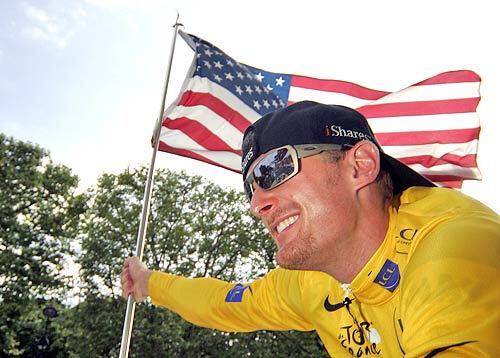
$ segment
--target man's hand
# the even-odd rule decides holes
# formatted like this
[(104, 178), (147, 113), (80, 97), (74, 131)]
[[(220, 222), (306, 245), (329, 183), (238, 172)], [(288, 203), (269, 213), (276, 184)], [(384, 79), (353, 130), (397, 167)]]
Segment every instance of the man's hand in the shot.
[(128, 258), (125, 260), (121, 276), (122, 292), (122, 297), (127, 298), (129, 294), (132, 294), (136, 302), (140, 302), (149, 296), (148, 287), (148, 280), (152, 273), (136, 256)]

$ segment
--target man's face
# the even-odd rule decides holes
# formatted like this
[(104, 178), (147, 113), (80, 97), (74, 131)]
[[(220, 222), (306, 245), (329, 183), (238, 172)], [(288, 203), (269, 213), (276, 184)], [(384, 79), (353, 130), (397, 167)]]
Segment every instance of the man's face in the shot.
[(327, 159), (328, 154), (324, 153), (302, 159), (300, 172), (285, 183), (273, 189), (265, 191), (256, 186), (251, 203), (251, 211), (263, 221), (277, 245), (278, 249), (276, 259), (279, 265), (283, 268), (325, 271), (337, 260), (343, 258), (349, 244), (348, 236), (353, 229), (355, 223), (351, 215), (354, 208), (354, 192), (348, 178), (348, 166), (342, 158), (338, 163), (333, 163)]

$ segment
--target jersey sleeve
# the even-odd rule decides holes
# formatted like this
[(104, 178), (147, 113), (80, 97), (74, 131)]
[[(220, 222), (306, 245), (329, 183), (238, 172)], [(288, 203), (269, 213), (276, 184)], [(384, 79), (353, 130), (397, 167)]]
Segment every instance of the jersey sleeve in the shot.
[(159, 272), (155, 272), (151, 275), (148, 285), (153, 304), (162, 306), (175, 312), (188, 321), (197, 325), (232, 332), (245, 332), (264, 329), (269, 330), (297, 330), (308, 331), (313, 329), (312, 325), (304, 319), (301, 307), (301, 274), (281, 269), (275, 269), (262, 278), (246, 285), (230, 283), (211, 278), (188, 278)]
[(401, 301), (402, 347), (407, 357), (430, 357), (435, 355), (455, 357), (500, 356), (500, 346), (497, 335), (500, 324), (500, 311), (498, 307), (500, 300), (500, 221), (498, 216), (478, 216), (470, 215), (451, 220), (437, 227), (419, 243), (407, 268), (401, 291)]

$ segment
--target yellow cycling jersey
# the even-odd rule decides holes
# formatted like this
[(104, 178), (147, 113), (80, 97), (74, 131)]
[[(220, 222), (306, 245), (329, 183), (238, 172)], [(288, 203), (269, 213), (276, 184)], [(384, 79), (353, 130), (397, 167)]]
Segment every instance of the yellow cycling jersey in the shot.
[(414, 187), (404, 191), (390, 210), (389, 228), (382, 244), (366, 265), (350, 284), (341, 284), (326, 273), (276, 268), (260, 279), (248, 284), (234, 284), (210, 278), (186, 278), (158, 272), (151, 274), (148, 286), (153, 303), (173, 310), (192, 323), (225, 331), (284, 330), (316, 331), (331, 356), (429, 357), (436, 355), (470, 357), (500, 357), (500, 342), (497, 337), (500, 327), (500, 220), (498, 215), (480, 203), (452, 189)]

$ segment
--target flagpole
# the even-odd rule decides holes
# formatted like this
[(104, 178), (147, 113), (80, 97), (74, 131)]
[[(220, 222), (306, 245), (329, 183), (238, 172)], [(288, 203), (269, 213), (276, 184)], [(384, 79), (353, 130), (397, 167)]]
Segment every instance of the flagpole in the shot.
[[(145, 237), (147, 226), (152, 189), (154, 178), (154, 169), (156, 156), (159, 145), (159, 138), (162, 126), (162, 121), (170, 75), (172, 64), (176, 40), (179, 27), (183, 25), (178, 22), (179, 18), (179, 13), (177, 13), (177, 18), (175, 23), (171, 48), (168, 62), (164, 88), (158, 117), (156, 123), (153, 136), (153, 150), (145, 188), (142, 209), (141, 219), (137, 238), (136, 251), (135, 255), (142, 261), (145, 243)], [(122, 335), (120, 353), (119, 357), (124, 358), (128, 357), (132, 329), (135, 311), (135, 302), (133, 297), (130, 293), (127, 299), (127, 305)]]

